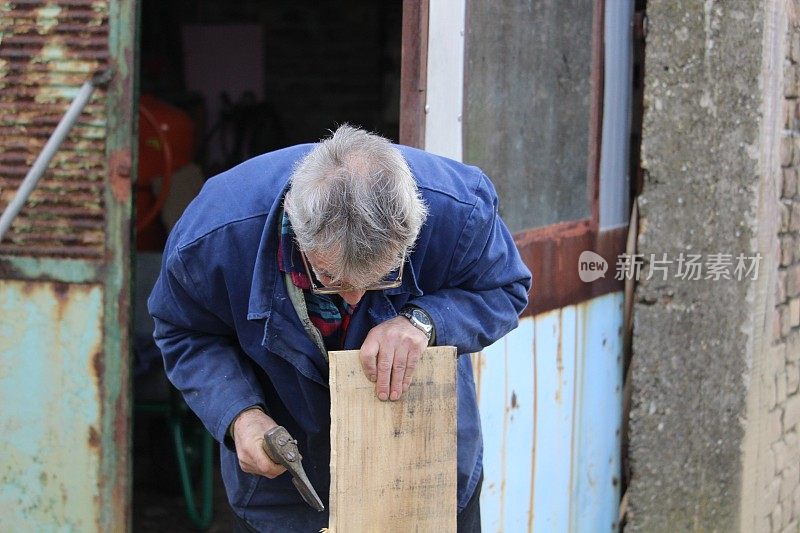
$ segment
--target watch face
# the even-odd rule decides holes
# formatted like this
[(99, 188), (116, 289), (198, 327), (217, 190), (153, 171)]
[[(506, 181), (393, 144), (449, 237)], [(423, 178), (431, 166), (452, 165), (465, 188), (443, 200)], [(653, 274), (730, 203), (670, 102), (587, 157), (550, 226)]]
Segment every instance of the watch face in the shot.
[(432, 325), (426, 314), (418, 309), (413, 309), (412, 314), (413, 318), (418, 321), (422, 324), (426, 326), (430, 326)]

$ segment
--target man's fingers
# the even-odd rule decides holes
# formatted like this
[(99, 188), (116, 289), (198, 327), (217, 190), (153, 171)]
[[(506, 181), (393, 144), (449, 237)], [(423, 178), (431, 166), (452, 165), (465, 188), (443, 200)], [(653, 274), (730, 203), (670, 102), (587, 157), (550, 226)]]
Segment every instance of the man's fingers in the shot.
[(372, 338), (369, 334), (359, 352), (359, 356), (364, 374), (370, 381), (375, 382), (377, 379), (376, 361), (379, 347), (378, 343), (372, 339)]
[(257, 474), (256, 469), (256, 468), (245, 461), (241, 459), (239, 459), (239, 466), (242, 471), (246, 473), (253, 474)]
[(392, 368), (391, 383), (390, 400), (395, 401), (399, 399), (402, 393), (402, 386), (407, 369), (407, 363), (410, 355), (404, 350), (399, 352), (395, 352)]
[(402, 393), (407, 392), (409, 388), (412, 381), (416, 366), (419, 361), (421, 354), (415, 354), (417, 355), (410, 354), (407, 362), (404, 376), (402, 382)]
[(376, 384), (375, 389), (376, 396), (382, 401), (400, 399), (410, 386), (417, 363), (427, 344), (426, 336), (403, 317), (397, 317), (372, 328), (359, 353), (360, 359), (365, 375)]
[(382, 401), (385, 401), (389, 399), (389, 391), (391, 374), (393, 365), (394, 353), (384, 349), (379, 352), (376, 365), (377, 371), (377, 383), (376, 390), (378, 398)]
[(252, 450), (243, 457), (240, 461), (240, 466), (243, 471), (247, 473), (264, 476), (271, 479), (277, 477), (287, 470), (285, 467), (271, 460), (264, 450), (260, 448), (256, 450)]
[(276, 464), (262, 460), (256, 459), (254, 463), (240, 462), (240, 466), (243, 471), (250, 474), (259, 475), (272, 479), (280, 475), (287, 470), (281, 465)]
[(260, 474), (271, 479), (277, 477), (287, 470), (284, 466), (276, 463), (267, 456), (266, 452), (263, 452), (258, 458), (258, 466), (260, 470)]
[[(393, 374), (392, 379), (392, 386), (391, 399), (395, 400), (400, 398), (409, 388), (418, 362), (422, 354), (418, 347), (410, 343), (403, 359), (402, 372), (398, 372), (397, 375)], [(395, 360), (400, 359), (396, 353)], [(394, 366), (397, 368), (397, 364)]]

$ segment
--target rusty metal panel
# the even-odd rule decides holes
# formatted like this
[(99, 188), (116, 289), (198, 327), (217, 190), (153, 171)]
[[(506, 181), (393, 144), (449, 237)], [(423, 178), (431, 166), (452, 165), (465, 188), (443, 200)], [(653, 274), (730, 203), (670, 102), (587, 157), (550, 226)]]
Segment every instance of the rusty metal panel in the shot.
[(2, 406), (0, 450), (0, 531), (95, 531), (104, 529), (98, 524), (102, 468), (101, 423), (104, 387), (103, 318), (104, 290), (102, 285), (0, 280), (0, 402)]
[(106, 90), (98, 90), (57, 155), (30, 202), (0, 247), (0, 429), (6, 433), (0, 447), (0, 531), (130, 531), (130, 409), (129, 354), (130, 232), (132, 163), (135, 159), (134, 91), (136, 0), (67, 0), (57, 1), (8, 0), (0, 4), (0, 209), (4, 208), (82, 83), (95, 71), (109, 67), (115, 74)]
[[(109, 61), (109, 2), (104, 0), (16, 0), (0, 4), (0, 209), (4, 209), (82, 84), (96, 71), (106, 67)], [(104, 194), (106, 170), (106, 90), (99, 89), (95, 94), (53, 161), (44, 177), (0, 246), (0, 254), (39, 257), (58, 257), (102, 259), (105, 251), (106, 206)]]

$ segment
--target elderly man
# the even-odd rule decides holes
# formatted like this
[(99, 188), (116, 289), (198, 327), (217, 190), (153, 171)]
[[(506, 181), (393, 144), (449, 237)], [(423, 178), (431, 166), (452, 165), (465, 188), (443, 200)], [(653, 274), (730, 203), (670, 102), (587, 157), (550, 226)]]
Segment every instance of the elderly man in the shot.
[[(461, 355), (478, 351), (513, 329), (526, 303), (531, 279), (499, 214), (495, 190), (486, 176), (478, 169), (407, 147), (395, 146), (381, 137), (344, 125), (320, 144), (295, 146), (257, 157), (209, 180), (170, 234), (159, 279), (148, 302), (155, 324), (155, 339), (163, 354), (167, 375), (221, 446), (222, 474), (240, 531), (316, 531), (327, 525), (327, 513), (317, 513), (304, 503), (289, 476), (262, 451), (263, 433), (279, 423), (297, 439), (307, 475), (327, 507), (329, 482), (330, 430), (327, 350), (359, 349), (365, 377), (375, 383), (376, 396), (383, 401), (399, 400), (411, 384), (418, 359), (427, 345), (455, 345)], [(459, 356), (457, 376), (458, 531), (480, 531), (479, 495), (482, 478), (482, 442), (472, 369), (467, 355)]]

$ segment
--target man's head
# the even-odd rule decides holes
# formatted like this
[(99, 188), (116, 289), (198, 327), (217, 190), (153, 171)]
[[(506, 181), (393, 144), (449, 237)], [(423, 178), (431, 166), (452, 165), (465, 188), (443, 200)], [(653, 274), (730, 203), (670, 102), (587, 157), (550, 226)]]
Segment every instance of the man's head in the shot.
[(401, 260), (413, 246), (427, 213), (408, 165), (399, 151), (384, 138), (344, 124), (299, 162), (292, 175), (284, 206), (296, 236), (297, 243), (317, 272), (324, 270), (323, 283), (342, 284), (358, 290), (369, 287), (400, 266)]

